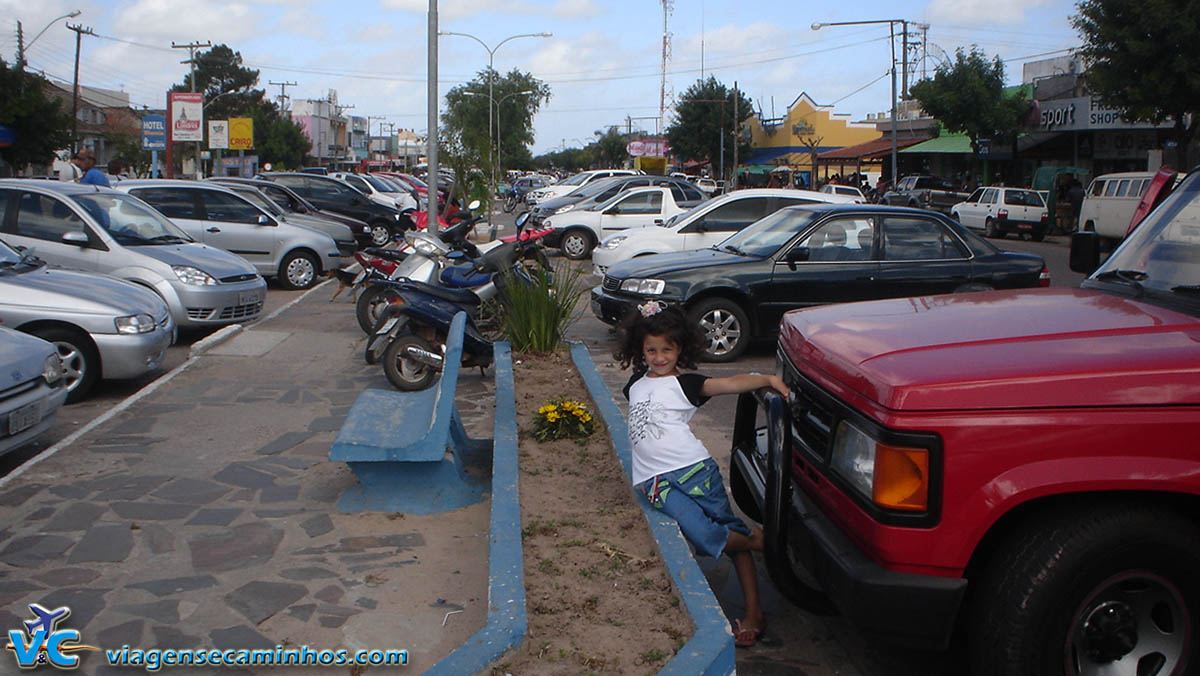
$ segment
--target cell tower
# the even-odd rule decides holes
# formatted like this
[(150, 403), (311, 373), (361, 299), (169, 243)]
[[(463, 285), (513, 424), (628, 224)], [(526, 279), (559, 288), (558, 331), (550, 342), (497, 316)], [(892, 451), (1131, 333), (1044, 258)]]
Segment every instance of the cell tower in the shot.
[(668, 29), (668, 18), (673, 10), (674, 0), (661, 0), (663, 11), (663, 27), (660, 94), (660, 101), (658, 127), (659, 134), (664, 128), (663, 124), (666, 104), (666, 74), (667, 64), (671, 54), (671, 34)]

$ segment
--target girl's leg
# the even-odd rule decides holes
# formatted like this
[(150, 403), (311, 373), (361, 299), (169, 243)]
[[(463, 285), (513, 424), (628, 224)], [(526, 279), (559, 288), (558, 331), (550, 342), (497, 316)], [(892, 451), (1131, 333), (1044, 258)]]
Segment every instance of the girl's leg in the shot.
[(726, 550), (731, 556), (745, 599), (745, 618), (736, 624), (735, 643), (742, 645), (751, 645), (757, 641), (765, 625), (765, 619), (760, 602), (755, 565), (751, 551), (761, 551), (763, 547), (763, 535), (760, 528), (754, 527), (752, 537), (731, 530), (726, 545)]

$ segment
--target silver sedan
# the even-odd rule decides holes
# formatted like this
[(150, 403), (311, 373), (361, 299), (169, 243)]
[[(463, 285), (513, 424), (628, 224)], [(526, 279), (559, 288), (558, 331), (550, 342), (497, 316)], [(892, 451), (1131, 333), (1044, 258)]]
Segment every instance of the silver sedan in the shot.
[(32, 442), (54, 424), (57, 412), (68, 394), (63, 384), (61, 364), (51, 345), (41, 340), (0, 326), (0, 372), (5, 374), (6, 383), (0, 391), (0, 455)]
[(175, 324), (166, 303), (152, 291), (110, 276), (69, 270), (52, 269), (33, 255), (20, 253), (0, 241), (0, 324), (44, 339), (55, 346), (64, 368), (69, 403), (82, 399), (99, 379), (135, 379), (159, 369), (166, 351), (175, 338)]

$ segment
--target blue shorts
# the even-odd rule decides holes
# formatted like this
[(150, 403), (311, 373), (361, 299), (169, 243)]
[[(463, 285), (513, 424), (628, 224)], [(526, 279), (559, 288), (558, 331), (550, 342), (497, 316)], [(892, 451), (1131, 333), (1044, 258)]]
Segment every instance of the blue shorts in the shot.
[(750, 528), (733, 513), (718, 466), (714, 460), (710, 458), (694, 465), (659, 475), (637, 485), (652, 505), (674, 518), (678, 523), (683, 534), (699, 553), (716, 558), (723, 553), (730, 531), (735, 531), (748, 536), (752, 535)]

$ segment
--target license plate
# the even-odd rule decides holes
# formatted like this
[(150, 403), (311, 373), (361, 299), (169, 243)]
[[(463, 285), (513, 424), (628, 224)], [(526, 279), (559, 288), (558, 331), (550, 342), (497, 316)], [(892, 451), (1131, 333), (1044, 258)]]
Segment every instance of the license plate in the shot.
[(31, 427), (40, 420), (39, 402), (34, 402), (18, 409), (12, 412), (9, 417), (9, 435), (15, 435)]
[(1032, 225), (1030, 224), (1019, 224), (1017, 229), (1026, 230), (1030, 230), (1032, 229)]
[(260, 298), (258, 292), (250, 291), (245, 292), (239, 292), (238, 297), (238, 305), (247, 305), (259, 302)]
[(364, 269), (359, 272), (356, 276), (352, 282), (351, 286), (357, 286), (366, 276), (366, 270)]
[(400, 320), (394, 316), (386, 321), (384, 325), (376, 332), (376, 335), (383, 335), (389, 332), (397, 323)]

